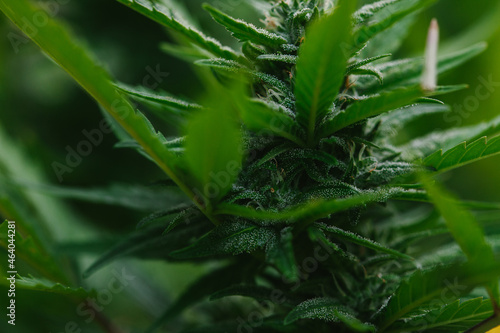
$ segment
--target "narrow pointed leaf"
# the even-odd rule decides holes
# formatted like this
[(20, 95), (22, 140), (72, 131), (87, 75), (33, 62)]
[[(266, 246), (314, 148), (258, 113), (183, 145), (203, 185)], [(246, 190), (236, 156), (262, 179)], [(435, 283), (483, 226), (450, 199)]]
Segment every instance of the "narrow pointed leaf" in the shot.
[(274, 48), (278, 47), (283, 44), (287, 43), (287, 41), (284, 37), (261, 28), (258, 28), (251, 24), (241, 20), (235, 19), (211, 6), (206, 3), (203, 7), (213, 18), (217, 22), (225, 27), (232, 33), (234, 37), (243, 42), (248, 41), (258, 45), (262, 45)]
[(401, 258), (407, 260), (413, 260), (413, 258), (407, 255), (382, 245), (374, 241), (348, 231), (332, 226), (320, 223), (316, 223), (315, 225), (333, 236), (352, 243), (357, 244), (376, 251), (392, 255), (396, 257)]
[[(418, 1), (408, 0), (403, 0), (399, 1), (389, 1), (389, 3), (383, 3), (378, 6), (375, 5), (376, 12), (372, 10), (371, 13), (365, 10), (363, 20), (366, 21), (367, 16), (372, 18), (368, 24), (363, 25), (354, 32), (354, 38), (355, 44), (358, 49), (371, 39), (380, 33), (388, 29), (409, 15), (414, 13), (418, 10), (426, 7), (435, 2), (437, 0), (422, 0)], [(376, 17), (378, 13), (381, 17)]]
[(216, 40), (206, 36), (201, 32), (177, 19), (171, 14), (166, 13), (167, 9), (150, 0), (117, 0), (121, 3), (160, 24), (181, 34), (185, 37), (192, 43), (202, 48), (211, 53), (215, 56), (231, 60), (239, 61), (245, 63), (246, 61), (232, 49), (223, 46)]
[(402, 89), (389, 92), (376, 96), (361, 100), (355, 102), (345, 110), (338, 113), (326, 121), (322, 126), (319, 134), (322, 138), (329, 136), (346, 127), (354, 124), (367, 118), (377, 116), (381, 114), (404, 106), (411, 103), (424, 94), (419, 87), (417, 86), (410, 89)]
[(348, 0), (339, 2), (338, 6), (333, 14), (325, 17), (311, 26), (306, 33), (306, 39), (299, 52), (299, 57), (296, 67), (295, 93), (296, 97), (297, 121), (307, 132), (307, 144), (313, 144), (317, 125), (321, 122), (331, 107), (343, 83), (347, 61), (345, 49), (349, 42), (351, 34), (351, 23), (350, 18), (357, 1)]
[(154, 102), (167, 107), (182, 110), (187, 110), (198, 109), (202, 108), (200, 105), (165, 95), (162, 95), (158, 93), (153, 91), (149, 91), (145, 88), (142, 87), (138, 88), (134, 88), (124, 84), (117, 85), (117, 88), (124, 92), (134, 99), (145, 100), (152, 102)]
[(282, 54), (265, 54), (257, 57), (258, 60), (264, 60), (277, 62), (281, 62), (291, 64), (296, 64), (298, 58), (297, 56)]

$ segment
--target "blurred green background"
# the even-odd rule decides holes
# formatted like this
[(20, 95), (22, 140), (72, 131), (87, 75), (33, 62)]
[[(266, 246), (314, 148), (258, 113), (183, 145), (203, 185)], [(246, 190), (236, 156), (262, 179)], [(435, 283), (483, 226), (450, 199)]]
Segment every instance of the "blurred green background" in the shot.
[[(84, 138), (82, 131), (97, 128), (102, 116), (96, 103), (32, 43), (0, 14), (0, 126), (15, 144), (23, 147), (31, 167), (41, 170), (41, 180), (54, 184), (60, 184), (51, 163), (64, 162), (67, 146), (74, 147)], [(428, 23), (435, 16), (441, 25), (442, 51), (449, 52), (486, 39), (490, 43), (487, 51), (461, 68), (442, 77), (441, 83), (452, 84), (467, 83), (470, 89), (445, 96), (444, 101), (453, 106), (452, 114), (445, 119), (441, 116), (407, 130), (407, 135), (419, 134), (425, 128), (440, 128), (470, 124), (494, 117), (500, 109), (500, 2), (488, 0), (442, 0), (436, 5), (422, 13), (396, 58), (423, 54)], [(114, 1), (88, 0), (84, 1), (69, 1), (60, 7), (57, 18), (66, 21), (71, 28), (90, 48), (119, 81), (139, 86), (152, 69), (158, 68), (167, 73), (156, 89), (195, 99), (200, 93), (201, 85), (189, 65), (163, 53), (158, 46), (160, 42), (173, 40), (163, 28)], [(143, 281), (137, 285), (141, 288), (117, 296), (121, 298), (132, 298), (136, 303), (113, 301), (105, 311), (110, 317), (135, 329), (143, 327), (204, 268), (182, 265), (169, 265), (161, 263), (134, 263), (126, 265)], [(117, 139), (109, 133), (100, 144), (70, 173), (65, 173), (61, 186), (104, 187), (114, 183), (150, 184), (163, 179), (159, 169), (132, 150), (112, 148)], [(75, 231), (86, 230), (103, 238), (116, 239), (132, 230), (145, 213), (124, 208), (66, 200), (62, 203), (67, 214), (59, 220), (50, 221), (52, 227)], [(459, 169), (447, 176), (444, 184), (462, 198), (500, 202), (500, 156)], [(201, 3), (207, 1), (190, 0), (181, 2), (207, 33), (216, 36), (228, 44), (233, 43), (230, 35), (212, 21), (201, 9)], [(209, 2), (236, 17), (242, 17), (259, 24), (259, 15), (243, 0), (214, 0)], [(64, 329), (53, 320), (66, 309), (68, 318), (76, 317), (74, 306), (58, 305), (62, 308), (44, 308), (37, 317), (42, 327), (41, 332), (58, 332)], [(487, 99), (477, 98), (475, 91), (483, 79), (498, 82)], [(121, 269), (121, 264), (96, 275), (95, 279), (83, 282), (96, 288), (108, 282), (113, 269)], [(133, 311), (129, 304), (141, 310), (141, 302), (146, 302), (149, 312)], [(32, 302), (39, 304), (57, 304), (50, 300), (33, 298)], [(8, 151), (0, 151), (0, 158), (9, 159)], [(15, 48), (11, 43), (14, 33), (19, 43)], [(174, 124), (164, 130), (174, 132), (178, 124)], [(91, 257), (82, 266), (91, 262)]]

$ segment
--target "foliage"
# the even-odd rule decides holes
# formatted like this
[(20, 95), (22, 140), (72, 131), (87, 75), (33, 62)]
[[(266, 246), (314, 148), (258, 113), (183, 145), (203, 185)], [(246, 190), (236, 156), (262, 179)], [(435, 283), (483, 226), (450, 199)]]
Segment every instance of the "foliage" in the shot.
[[(393, 135), (413, 120), (449, 110), (435, 96), (464, 89), (464, 85), (441, 86), (431, 92), (422, 89), (423, 58), (391, 59), (405, 33), (393, 34), (394, 28), (408, 30), (410, 19), (434, 0), (381, 0), (358, 8), (355, 0), (252, 1), (256, 8), (267, 7), (265, 28), (237, 19), (210, 5), (202, 7), (239, 42), (242, 50), (229, 48), (176, 17), (176, 13), (152, 0), (117, 0), (176, 33), (183, 44), (177, 55), (195, 62), (207, 92), (195, 102), (113, 81), (63, 25), (52, 19), (31, 38), (101, 105), (122, 147), (134, 148), (164, 171), (168, 192), (126, 186), (89, 190), (21, 183), (10, 184), (16, 190), (30, 188), (59, 196), (122, 205), (150, 212), (127, 238), (116, 244), (91, 265), (83, 275), (89, 276), (113, 260), (127, 256), (178, 262), (215, 262), (217, 267), (194, 283), (148, 328), (151, 333), (176, 318), (186, 332), (193, 331), (192, 322), (181, 316), (184, 310), (208, 298), (235, 303), (217, 317), (208, 308), (200, 330), (218, 332), (237, 327), (239, 295), (260, 302), (251, 310), (263, 312), (265, 303), (273, 309), (265, 312), (255, 332), (353, 332), (462, 331), (479, 324), (479, 329), (498, 321), (498, 262), (500, 229), (486, 235), (482, 226), (468, 208), (498, 209), (498, 205), (464, 203), (443, 191), (433, 177), (449, 170), (500, 153), (499, 137), (487, 139), (481, 136), (498, 134), (498, 119), (472, 126), (438, 131), (402, 143)], [(184, 137), (166, 138), (128, 99), (149, 102), (164, 107), (165, 117), (174, 116), (185, 119)], [(44, 264), (56, 281), (32, 277), (19, 278), (23, 288), (82, 296), (86, 291), (57, 283), (65, 282), (55, 262)], [(23, 30), (23, 18), (33, 16), (37, 9), (27, 0), (0, 0), (0, 9)], [(435, 66), (439, 74), (451, 70), (483, 51), (486, 45), (480, 44), (441, 57)], [(431, 264), (426, 264), (429, 236), (444, 248), (458, 244), (464, 255), (435, 257)], [(26, 251), (26, 262), (41, 260), (29, 257), (43, 248), (42, 242), (23, 238), (19, 251)], [(485, 287), (491, 299), (476, 298), (474, 292)], [(391, 50), (376, 47), (386, 38), (391, 40)], [(459, 290), (449, 292), (451, 280)], [(443, 300), (443, 293), (454, 295)]]

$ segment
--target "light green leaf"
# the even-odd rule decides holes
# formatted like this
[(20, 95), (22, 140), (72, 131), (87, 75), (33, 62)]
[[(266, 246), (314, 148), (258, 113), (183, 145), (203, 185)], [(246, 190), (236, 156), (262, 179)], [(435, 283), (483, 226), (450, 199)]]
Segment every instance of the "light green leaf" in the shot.
[(234, 37), (243, 42), (249, 41), (258, 45), (262, 45), (274, 48), (278, 47), (283, 44), (287, 43), (287, 40), (283, 37), (277, 34), (268, 31), (264, 29), (258, 28), (251, 24), (231, 17), (208, 4), (204, 4), (203, 7), (211, 15), (214, 20), (225, 27), (232, 33)]
[(332, 135), (336, 132), (346, 127), (354, 124), (367, 118), (377, 116), (381, 114), (404, 106), (414, 101), (423, 94), (419, 86), (416, 86), (410, 89), (400, 89), (388, 92), (372, 97), (360, 100), (355, 102), (346, 109), (334, 115), (323, 123), (320, 130), (319, 135), (322, 138)]
[(230, 96), (219, 87), (211, 90), (210, 108), (202, 111), (192, 117), (188, 124), (185, 148), (185, 157), (189, 170), (196, 180), (196, 195), (201, 196), (207, 205), (215, 202), (221, 198), (228, 192), (239, 173), (242, 163), (242, 135), (237, 120), (237, 112)]
[(427, 157), (422, 163), (426, 166), (434, 168), (438, 172), (445, 172), (460, 167), (469, 163), (475, 162), (485, 158), (500, 154), (500, 137), (496, 137), (489, 140), (485, 136), (469, 144), (463, 143), (443, 153), (443, 150), (440, 150)]
[(471, 262), (478, 262), (490, 264), (496, 261), (491, 245), (486, 242), (483, 230), (470, 212), (455, 204), (454, 199), (437, 185), (426, 178), (423, 178), (423, 182), (432, 201), (445, 220), (448, 228), (451, 233)]
[(307, 133), (307, 141), (308, 145), (314, 144), (315, 134), (317, 125), (321, 122), (331, 107), (343, 83), (348, 56), (345, 52), (345, 48), (348, 48), (351, 35), (351, 23), (350, 18), (357, 2), (352, 0), (346, 1), (339, 1), (338, 6), (333, 14), (325, 17), (311, 26), (306, 33), (306, 39), (299, 51), (299, 57), (296, 67), (295, 91), (296, 99), (297, 120)]

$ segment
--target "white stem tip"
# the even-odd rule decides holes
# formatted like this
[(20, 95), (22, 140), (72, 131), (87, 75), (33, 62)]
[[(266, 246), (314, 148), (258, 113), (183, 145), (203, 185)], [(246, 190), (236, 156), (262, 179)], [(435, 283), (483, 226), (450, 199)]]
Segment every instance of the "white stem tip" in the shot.
[(439, 28), (438, 21), (434, 18), (431, 22), (428, 34), (425, 54), (425, 58), (424, 69), (421, 82), (421, 86), (423, 90), (428, 91), (432, 91), (436, 90), (437, 86), (438, 67), (438, 58), (439, 36)]

